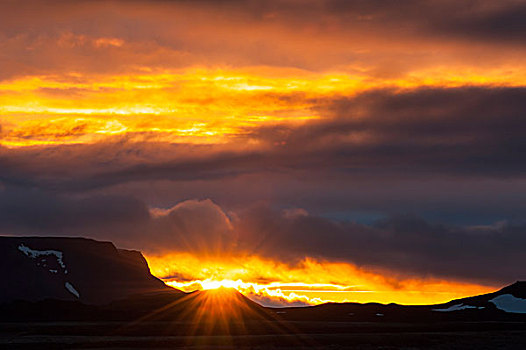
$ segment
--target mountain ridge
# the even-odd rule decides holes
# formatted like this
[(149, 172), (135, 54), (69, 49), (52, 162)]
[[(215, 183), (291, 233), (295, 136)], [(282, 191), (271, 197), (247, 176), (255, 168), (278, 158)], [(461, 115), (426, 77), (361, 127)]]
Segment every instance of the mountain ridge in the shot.
[(104, 304), (131, 294), (173, 289), (151, 274), (146, 261), (140, 252), (121, 249), (117, 249), (112, 242), (77, 237), (11, 237), (1, 236), (0, 241), (0, 275), (8, 286), (0, 291), (0, 302), (7, 302), (19, 299), (31, 301), (54, 299), (73, 301), (77, 300), (87, 304)]

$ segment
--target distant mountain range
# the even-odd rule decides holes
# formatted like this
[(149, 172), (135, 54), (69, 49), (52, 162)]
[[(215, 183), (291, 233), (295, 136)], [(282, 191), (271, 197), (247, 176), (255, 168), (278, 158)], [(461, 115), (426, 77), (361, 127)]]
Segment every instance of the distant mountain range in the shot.
[(314, 319), (327, 321), (368, 322), (397, 322), (404, 321), (408, 322), (463, 321), (526, 321), (526, 282), (518, 281), (495, 292), (487, 294), (453, 300), (444, 304), (428, 305), (406, 305), (369, 303), (365, 304), (353, 303), (330, 303), (304, 308), (290, 308), (280, 309), (281, 317), (290, 320)]
[(140, 252), (118, 249), (112, 243), (80, 238), (0, 237), (0, 274), (4, 286), (0, 291), (0, 321), (24, 321), (28, 320), (49, 321), (74, 320), (134, 321), (138, 320), (159, 321), (173, 320), (199, 322), (214, 319), (229, 320), (306, 321), (365, 322), (429, 322), (458, 320), (465, 321), (526, 321), (526, 282), (517, 282), (493, 293), (450, 301), (444, 304), (421, 306), (346, 303), (331, 303), (309, 307), (265, 308), (250, 300), (234, 290), (221, 290), (186, 293), (167, 286), (151, 274), (144, 258)]

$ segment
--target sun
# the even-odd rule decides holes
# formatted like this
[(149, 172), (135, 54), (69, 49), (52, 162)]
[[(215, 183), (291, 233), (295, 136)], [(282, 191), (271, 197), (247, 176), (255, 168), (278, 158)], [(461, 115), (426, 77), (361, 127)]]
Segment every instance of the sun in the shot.
[(244, 283), (240, 280), (235, 281), (226, 279), (222, 279), (224, 280), (205, 280), (200, 282), (201, 285), (203, 290), (212, 290), (222, 288), (239, 290), (243, 288), (245, 283)]

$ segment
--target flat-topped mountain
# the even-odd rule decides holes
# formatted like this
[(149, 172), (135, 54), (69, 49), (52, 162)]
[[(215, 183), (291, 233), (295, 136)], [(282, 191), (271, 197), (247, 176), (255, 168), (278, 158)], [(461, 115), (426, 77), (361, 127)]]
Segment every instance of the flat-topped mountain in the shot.
[(146, 261), (140, 252), (118, 249), (110, 242), (103, 242), (82, 238), (42, 237), (0, 237), (0, 277), (4, 284), (0, 291), (0, 304), (17, 300), (34, 301), (49, 299), (77, 301), (87, 304), (103, 304), (132, 295), (170, 290), (176, 291), (151, 274)]

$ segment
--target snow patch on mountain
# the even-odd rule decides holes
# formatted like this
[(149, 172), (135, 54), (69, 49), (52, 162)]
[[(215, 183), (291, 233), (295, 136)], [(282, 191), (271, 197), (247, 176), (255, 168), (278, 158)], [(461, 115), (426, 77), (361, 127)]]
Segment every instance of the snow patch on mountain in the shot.
[(80, 298), (80, 293), (75, 289), (71, 283), (67, 282), (65, 283), (65, 287), (67, 290), (78, 298)]
[(506, 312), (511, 313), (526, 313), (526, 299), (518, 298), (510, 294), (502, 294), (488, 301), (495, 305), (499, 309)]
[[(28, 247), (23, 244), (18, 245), (18, 249), (31, 259), (34, 259), (45, 256), (55, 256), (59, 265), (64, 269), (66, 269), (66, 266), (63, 261), (63, 252), (56, 250), (35, 250)], [(42, 262), (46, 263), (46, 259), (42, 259)], [(36, 264), (40, 266), (39, 262)]]
[(484, 307), (478, 307), (469, 305), (465, 305), (461, 303), (460, 304), (456, 304), (451, 306), (447, 308), (441, 309), (432, 309), (432, 311), (444, 312), (448, 312), (457, 311), (468, 309), (484, 309)]

